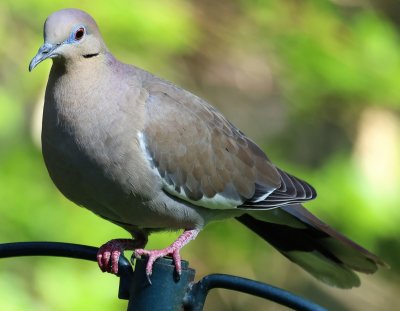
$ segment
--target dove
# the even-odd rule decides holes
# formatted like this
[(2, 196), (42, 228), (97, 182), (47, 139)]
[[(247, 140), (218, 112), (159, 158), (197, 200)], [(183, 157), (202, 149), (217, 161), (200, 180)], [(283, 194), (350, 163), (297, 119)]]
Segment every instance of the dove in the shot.
[[(46, 59), (53, 59), (46, 89), (42, 128), (42, 152), (49, 175), (56, 186), (66, 198), (128, 231), (133, 239), (113, 239), (99, 248), (97, 260), (102, 271), (118, 273), (118, 259), (124, 250), (133, 250), (136, 257), (148, 256), (146, 272), (150, 279), (155, 260), (166, 255), (172, 256), (177, 272), (181, 272), (180, 249), (196, 237), (209, 222), (235, 218), (273, 246), (286, 257), (323, 282), (341, 288), (350, 288), (361, 284), (357, 272), (372, 273), (385, 264), (381, 259), (334, 230), (303, 207), (302, 203), (315, 198), (317, 193), (311, 185), (275, 166), (257, 145), (223, 116), (218, 110), (199, 97), (142, 69), (118, 61), (108, 49), (93, 18), (85, 12), (77, 9), (63, 9), (49, 15), (44, 24), (44, 43), (29, 64), (29, 72)], [(169, 246), (160, 250), (145, 250), (149, 234), (167, 230), (183, 230), (181, 235)]]

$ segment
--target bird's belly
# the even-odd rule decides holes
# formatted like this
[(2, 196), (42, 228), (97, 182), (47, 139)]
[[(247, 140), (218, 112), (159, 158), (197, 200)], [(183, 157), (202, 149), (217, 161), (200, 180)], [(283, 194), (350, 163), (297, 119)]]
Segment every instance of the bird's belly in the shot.
[(56, 145), (43, 142), (43, 156), (50, 176), (57, 188), (69, 199), (75, 203), (86, 208), (103, 217), (112, 220), (121, 221), (121, 212), (118, 210), (126, 206), (129, 202), (133, 214), (140, 206), (140, 200), (135, 199), (135, 196), (109, 177), (99, 165), (84, 154), (75, 146), (64, 141), (62, 145)]

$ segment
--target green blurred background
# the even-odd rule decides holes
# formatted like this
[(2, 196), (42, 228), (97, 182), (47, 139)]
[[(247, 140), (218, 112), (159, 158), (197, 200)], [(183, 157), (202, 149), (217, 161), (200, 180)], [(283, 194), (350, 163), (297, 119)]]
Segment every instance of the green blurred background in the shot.
[[(44, 89), (51, 62), (45, 62), (29, 75), (27, 65), (42, 43), (42, 24), (50, 13), (66, 6), (81, 8), (94, 16), (111, 51), (122, 61), (135, 64), (186, 88), (208, 100), (260, 145), (277, 165), (311, 182), (320, 196), (306, 206), (336, 228), (376, 253), (391, 265), (391, 270), (382, 270), (372, 276), (362, 276), (362, 287), (348, 291), (334, 289), (317, 282), (235, 221), (210, 224), (197, 239), (183, 250), (183, 255), (197, 271), (197, 277), (216, 272), (234, 274), (270, 283), (293, 291), (335, 310), (393, 310), (400, 305), (400, 187), (400, 4), (397, 0), (371, 1), (364, 0), (254, 1), (243, 0), (193, 1), (70, 1), (66, 4), (50, 1), (2, 0), (0, 7), (0, 242), (47, 240), (80, 243), (98, 246), (112, 238), (129, 236), (124, 231), (67, 201), (53, 186), (44, 167), (40, 151), (40, 120)], [(117, 299), (118, 278), (100, 272), (95, 263), (65, 259), (40, 257), (0, 260), (0, 310), (125, 310), (127, 303)], [(214, 290), (207, 299), (206, 310), (280, 310), (284, 308), (247, 295)], [(149, 247), (161, 247), (175, 239), (176, 233), (152, 235)]]

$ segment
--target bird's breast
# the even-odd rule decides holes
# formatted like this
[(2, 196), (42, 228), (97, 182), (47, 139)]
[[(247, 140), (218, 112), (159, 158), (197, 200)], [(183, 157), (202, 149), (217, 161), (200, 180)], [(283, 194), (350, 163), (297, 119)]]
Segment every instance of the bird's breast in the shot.
[(46, 93), (42, 132), (42, 149), (45, 162), (51, 178), (61, 192), (68, 198), (78, 204), (86, 207), (97, 214), (112, 220), (132, 223), (135, 218), (135, 210), (139, 215), (144, 201), (152, 199), (155, 183), (151, 171), (146, 169), (147, 164), (140, 151), (137, 139), (138, 127), (140, 122), (134, 122), (140, 112), (140, 107), (135, 108), (135, 95), (128, 92), (123, 92), (116, 97), (111, 98), (106, 86), (84, 90), (81, 86), (73, 87), (66, 81), (61, 80), (53, 84), (49, 83)]

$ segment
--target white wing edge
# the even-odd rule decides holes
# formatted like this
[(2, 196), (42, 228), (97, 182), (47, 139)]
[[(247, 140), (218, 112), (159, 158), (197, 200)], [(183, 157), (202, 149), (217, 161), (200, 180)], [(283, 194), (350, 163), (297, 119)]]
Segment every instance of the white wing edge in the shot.
[(180, 186), (179, 188), (180, 192), (176, 190), (177, 187), (168, 183), (160, 174), (156, 167), (154, 165), (153, 160), (150, 154), (147, 149), (146, 145), (146, 139), (143, 133), (139, 131), (137, 135), (139, 144), (144, 156), (148, 162), (150, 168), (152, 169), (153, 173), (159, 177), (162, 183), (162, 189), (167, 192), (171, 195), (178, 198), (197, 206), (199, 206), (211, 209), (234, 209), (243, 204), (244, 201), (227, 198), (222, 195), (217, 193), (214, 197), (210, 198), (204, 196), (199, 200), (192, 200), (187, 197), (184, 190)]

